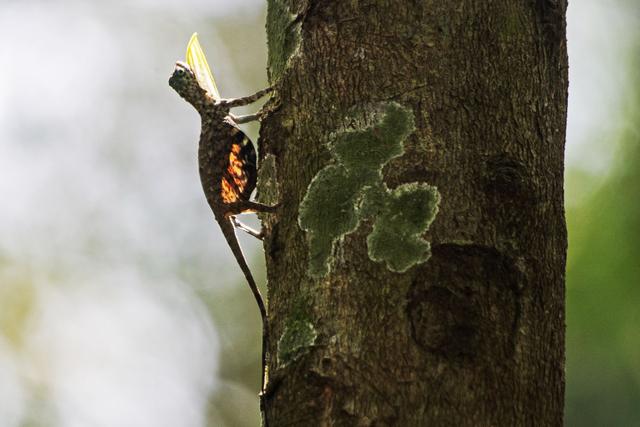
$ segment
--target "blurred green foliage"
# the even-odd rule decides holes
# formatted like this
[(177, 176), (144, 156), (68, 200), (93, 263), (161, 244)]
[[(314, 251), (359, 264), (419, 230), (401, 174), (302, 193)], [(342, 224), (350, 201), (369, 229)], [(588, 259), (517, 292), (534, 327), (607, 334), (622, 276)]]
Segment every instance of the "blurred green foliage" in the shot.
[[(260, 424), (260, 418), (258, 394), (260, 389), (261, 365), (260, 367), (261, 323), (258, 308), (244, 279), (240, 279), (234, 287), (212, 292), (205, 291), (200, 295), (209, 307), (217, 330), (220, 349), (220, 361), (217, 374), (219, 384), (216, 390), (210, 398), (209, 407), (209, 427), (252, 427)], [(266, 279), (263, 268), (254, 272), (257, 283), (264, 284)], [(228, 267), (235, 268), (235, 264)], [(261, 290), (265, 296), (265, 289)]]
[[(569, 237), (569, 256), (567, 270), (567, 362), (566, 425), (571, 426), (640, 426), (640, 78), (636, 77), (626, 94), (624, 114), (616, 119), (625, 124), (617, 137), (620, 143), (608, 145), (620, 147), (617, 158), (608, 175), (596, 190), (567, 210)], [(593, 180), (585, 179), (584, 173), (568, 170), (567, 191), (570, 196), (575, 187), (595, 184)], [(640, 69), (636, 48), (635, 69)], [(576, 187), (575, 192), (584, 192)]]

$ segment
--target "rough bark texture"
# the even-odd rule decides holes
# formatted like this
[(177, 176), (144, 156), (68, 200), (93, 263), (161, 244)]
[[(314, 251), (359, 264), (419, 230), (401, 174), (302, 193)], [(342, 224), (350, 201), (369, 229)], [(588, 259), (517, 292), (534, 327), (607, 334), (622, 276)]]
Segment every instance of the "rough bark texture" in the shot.
[[(282, 106), (263, 123), (260, 142), (262, 200), (277, 198), (283, 203), (276, 219), (265, 219), (271, 347), (267, 408), (271, 426), (463, 426), (562, 425), (564, 386), (564, 281), (566, 235), (563, 207), (563, 156), (567, 92), (567, 68), (564, 0), (478, 2), (470, 0), (455, 2), (362, 0), (346, 1), (268, 0), (269, 76), (276, 85)], [(415, 182), (436, 186), (440, 196), (438, 214), (422, 237), (431, 243), (431, 257), (401, 273), (392, 271), (385, 262), (372, 261), (367, 239), (372, 233), (375, 215), (364, 218), (333, 245), (327, 274), (311, 274), (309, 234), (300, 227), (300, 207), (315, 176), (328, 165), (337, 164), (329, 148), (348, 130), (370, 132), (378, 111), (393, 102), (409, 110), (416, 127), (404, 141), (404, 153), (385, 163), (381, 174), (388, 189)]]

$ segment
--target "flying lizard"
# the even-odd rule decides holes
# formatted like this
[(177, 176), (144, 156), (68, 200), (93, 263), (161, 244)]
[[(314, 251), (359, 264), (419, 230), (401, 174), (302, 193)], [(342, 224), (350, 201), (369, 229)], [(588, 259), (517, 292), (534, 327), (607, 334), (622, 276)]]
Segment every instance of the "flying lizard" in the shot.
[[(258, 305), (262, 319), (263, 332), (262, 345), (262, 376), (261, 401), (264, 396), (266, 376), (266, 361), (268, 349), (268, 319), (264, 302), (242, 252), (236, 236), (234, 226), (258, 238), (262, 238), (262, 233), (251, 229), (238, 222), (235, 215), (248, 212), (274, 212), (277, 206), (268, 206), (250, 200), (250, 196), (255, 188), (257, 176), (256, 161), (256, 152), (249, 138), (236, 125), (260, 119), (261, 113), (242, 116), (237, 116), (229, 112), (231, 108), (248, 105), (258, 100), (270, 92), (270, 88), (264, 89), (250, 96), (230, 99), (221, 98), (196, 33), (194, 33), (187, 46), (186, 63), (178, 61), (168, 83), (176, 92), (196, 109), (201, 117), (201, 130), (198, 153), (200, 179), (208, 203), (246, 279)], [(267, 425), (263, 401), (261, 403), (265, 425)]]

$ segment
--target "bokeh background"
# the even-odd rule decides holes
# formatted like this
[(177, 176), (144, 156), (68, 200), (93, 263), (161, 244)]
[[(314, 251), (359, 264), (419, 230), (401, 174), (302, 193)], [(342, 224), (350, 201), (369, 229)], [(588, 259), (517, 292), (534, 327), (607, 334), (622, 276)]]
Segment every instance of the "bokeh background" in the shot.
[[(259, 316), (251, 296), (201, 194), (196, 162), (199, 117), (167, 86), (167, 78), (193, 30), (198, 30), (223, 96), (247, 95), (266, 85), (265, 1), (261, 0), (115, 0), (107, 2), (72, 0), (0, 0), (0, 427), (257, 426), (259, 419), (256, 394), (259, 386)], [(566, 160), (566, 203), (570, 240), (567, 289), (567, 426), (640, 426), (640, 5), (637, 0), (571, 1), (568, 18), (570, 69), (569, 121)], [(241, 242), (260, 283), (265, 282), (259, 243), (240, 235)], [(256, 140), (256, 127), (244, 128)]]

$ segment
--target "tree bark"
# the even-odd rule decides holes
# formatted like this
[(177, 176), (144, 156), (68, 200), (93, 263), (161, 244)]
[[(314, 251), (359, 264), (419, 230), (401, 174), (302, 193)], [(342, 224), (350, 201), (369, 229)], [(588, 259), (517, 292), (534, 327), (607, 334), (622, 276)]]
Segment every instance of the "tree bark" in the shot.
[[(281, 106), (264, 121), (260, 134), (260, 201), (282, 203), (277, 218), (265, 218), (270, 330), (269, 382), (265, 399), (270, 426), (467, 426), (562, 425), (564, 392), (564, 278), (566, 242), (563, 201), (563, 162), (567, 93), (567, 66), (564, 0), (435, 2), (407, 0), (356, 0), (352, 1), (268, 0), (269, 75)], [(394, 153), (375, 163), (384, 142)]]

